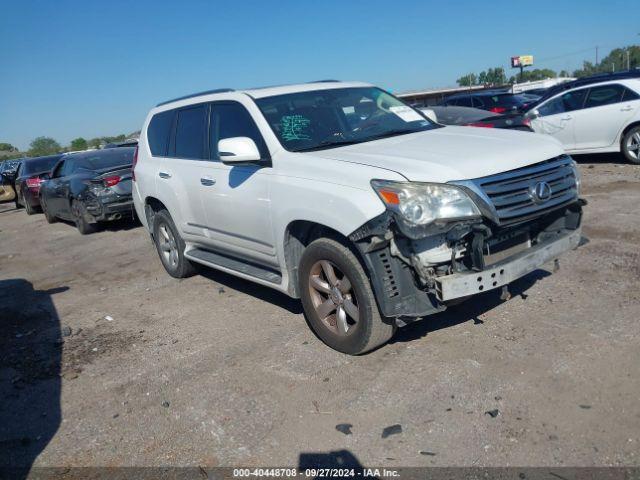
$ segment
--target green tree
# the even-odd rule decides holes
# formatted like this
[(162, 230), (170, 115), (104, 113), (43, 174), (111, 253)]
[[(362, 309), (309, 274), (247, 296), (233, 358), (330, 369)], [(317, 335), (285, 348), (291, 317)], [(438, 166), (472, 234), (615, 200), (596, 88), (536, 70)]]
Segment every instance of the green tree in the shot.
[(475, 73), (470, 73), (468, 74), (463, 76), (458, 79), (457, 80), (458, 85), (461, 86), (471, 86), (478, 85), (478, 79)]
[(481, 72), (478, 77), (479, 84), (488, 85), (502, 85), (508, 82), (503, 67), (496, 67), (494, 68), (490, 68), (485, 71)]
[(38, 137), (31, 142), (29, 151), (28, 152), (29, 156), (35, 157), (36, 156), (42, 156), (54, 154), (60, 151), (61, 147), (58, 142), (53, 139), (53, 138), (41, 136), (42, 137)]
[(9, 143), (0, 143), (0, 151), (7, 152), (13, 152), (18, 150), (18, 149)]
[(613, 72), (627, 70), (627, 64), (630, 69), (640, 67), (640, 46), (635, 45), (614, 49), (596, 65), (587, 61), (583, 62), (583, 68), (574, 71), (573, 76), (580, 78), (600, 73)]
[(71, 141), (70, 146), (71, 150), (74, 151), (86, 150), (88, 147), (88, 141), (81, 137), (79, 137)]
[(536, 69), (532, 70), (523, 70), (522, 75), (512, 76), (509, 80), (510, 83), (515, 83), (533, 81), (542, 80), (550, 78), (554, 78), (558, 75), (554, 70), (548, 69)]

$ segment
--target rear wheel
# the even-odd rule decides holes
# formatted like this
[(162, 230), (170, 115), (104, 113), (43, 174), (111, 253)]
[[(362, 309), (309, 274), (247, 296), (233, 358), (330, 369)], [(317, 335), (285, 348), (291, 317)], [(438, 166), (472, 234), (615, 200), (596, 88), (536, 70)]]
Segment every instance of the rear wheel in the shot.
[(26, 213), (29, 215), (34, 215), (36, 212), (37, 214), (36, 210), (30, 203), (22, 193), (22, 202), (25, 208)]
[(195, 273), (195, 269), (192, 263), (184, 257), (185, 245), (168, 211), (162, 210), (154, 215), (154, 223), (153, 227), (155, 244), (162, 263), (166, 271), (174, 278), (185, 278), (191, 276)]
[(353, 355), (364, 353), (388, 341), (393, 335), (396, 328), (393, 323), (384, 321), (380, 315), (369, 280), (362, 266), (352, 251), (334, 239), (322, 238), (311, 243), (305, 250), (302, 256), (299, 267), (301, 299), (310, 326), (322, 341), (332, 348), (341, 352)]
[(71, 209), (72, 215), (76, 226), (79, 232), (83, 235), (94, 233), (97, 229), (97, 225), (91, 223), (87, 221), (86, 216), (83, 205), (80, 201), (74, 199), (72, 202)]
[(640, 164), (640, 126), (636, 126), (628, 131), (624, 136), (622, 142), (621, 148), (622, 152), (626, 159), (635, 164)]
[(50, 213), (47, 207), (46, 202), (44, 198), (41, 198), (41, 207), (45, 217), (46, 221), (50, 224), (54, 223), (58, 220), (55, 216)]

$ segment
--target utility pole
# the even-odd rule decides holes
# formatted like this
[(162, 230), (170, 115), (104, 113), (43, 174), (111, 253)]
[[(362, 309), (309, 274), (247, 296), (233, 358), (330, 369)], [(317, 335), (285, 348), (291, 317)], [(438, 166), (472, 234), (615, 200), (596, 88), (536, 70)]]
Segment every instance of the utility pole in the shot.
[(595, 49), (595, 65), (597, 68), (598, 64), (598, 46), (596, 46)]
[(627, 71), (631, 70), (630, 69), (630, 50), (628, 47), (626, 51), (627, 61)]

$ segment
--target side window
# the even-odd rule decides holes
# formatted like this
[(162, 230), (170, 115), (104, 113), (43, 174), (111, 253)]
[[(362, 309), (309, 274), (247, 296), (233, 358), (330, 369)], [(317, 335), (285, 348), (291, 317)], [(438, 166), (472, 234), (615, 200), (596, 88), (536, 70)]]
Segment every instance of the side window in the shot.
[(472, 99), (473, 101), (473, 107), (482, 109), (485, 106), (484, 103), (481, 98), (477, 97), (476, 97)]
[(472, 107), (472, 98), (470, 97), (464, 97), (459, 99), (458, 99), (456, 104), (457, 106)]
[(58, 178), (64, 175), (63, 171), (65, 164), (66, 160), (61, 160), (55, 167), (51, 175), (52, 178)]
[(244, 106), (236, 102), (228, 102), (226, 103), (213, 103), (211, 111), (210, 132), (210, 136), (211, 142), (210, 146), (211, 158), (215, 160), (219, 160), (217, 145), (220, 140), (235, 137), (247, 137), (252, 139), (256, 144), (260, 153), (262, 158), (268, 158), (269, 156), (267, 148), (263, 138), (251, 115)]
[(153, 116), (147, 130), (147, 138), (150, 149), (153, 156), (166, 156), (169, 141), (169, 137), (174, 118), (175, 110), (164, 111)]
[(623, 92), (622, 101), (630, 101), (640, 99), (640, 95), (639, 95), (635, 92), (627, 88), (623, 87)]
[(548, 116), (563, 113), (565, 112), (564, 105), (561, 97), (557, 97), (547, 102), (538, 108), (539, 114), (542, 116)]
[(588, 95), (585, 105), (585, 108), (589, 108), (603, 106), (618, 103), (622, 101), (622, 96), (624, 92), (624, 86), (612, 84), (610, 85), (605, 85), (591, 88)]
[(71, 158), (68, 158), (63, 161), (63, 164), (60, 170), (60, 175), (61, 177), (71, 175), (75, 169), (76, 162)]
[(206, 117), (207, 107), (205, 104), (183, 109), (177, 111), (175, 141), (175, 157), (186, 159), (205, 159)]

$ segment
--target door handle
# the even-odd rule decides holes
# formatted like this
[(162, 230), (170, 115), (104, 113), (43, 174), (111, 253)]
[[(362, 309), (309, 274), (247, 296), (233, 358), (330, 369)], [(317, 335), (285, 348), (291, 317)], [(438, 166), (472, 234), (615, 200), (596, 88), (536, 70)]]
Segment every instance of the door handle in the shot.
[(204, 186), (213, 186), (216, 182), (216, 180), (210, 177), (201, 177), (200, 179), (200, 183)]
[(633, 107), (630, 105), (623, 107), (619, 110), (622, 111), (629, 111), (633, 110)]
[(171, 178), (171, 174), (167, 172), (160, 171), (158, 174), (160, 178), (167, 179)]
[(572, 119), (572, 116), (571, 115), (567, 115), (561, 118), (562, 121), (567, 121)]

